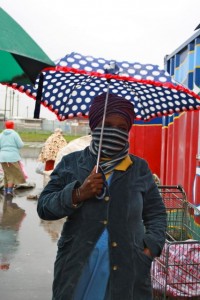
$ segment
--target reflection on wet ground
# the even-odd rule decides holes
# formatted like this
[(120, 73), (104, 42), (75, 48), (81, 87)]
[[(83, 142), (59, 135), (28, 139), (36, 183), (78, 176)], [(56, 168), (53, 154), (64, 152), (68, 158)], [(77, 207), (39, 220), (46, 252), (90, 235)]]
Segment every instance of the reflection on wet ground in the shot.
[(27, 195), (34, 194), (39, 195), (43, 187), (43, 177), (35, 172), (36, 159), (37, 150), (33, 158), (27, 157), (30, 153), (26, 155), (22, 156), (24, 165), (29, 177), (26, 182), (33, 182), (37, 185), (33, 188), (28, 188), (16, 189), (14, 199), (6, 199), (1, 192), (0, 197), (0, 300), (7, 300), (13, 299), (17, 300), (34, 299), (51, 300), (51, 288), (53, 277), (53, 266), (57, 249), (57, 242), (64, 220), (54, 221), (44, 221), (39, 218), (36, 210), (37, 204), (37, 200), (27, 199)]

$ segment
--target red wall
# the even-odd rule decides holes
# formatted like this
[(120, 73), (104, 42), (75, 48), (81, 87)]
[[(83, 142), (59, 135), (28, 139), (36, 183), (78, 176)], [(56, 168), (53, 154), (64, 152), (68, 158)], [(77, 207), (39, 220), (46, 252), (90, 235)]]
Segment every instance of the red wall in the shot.
[(197, 163), (196, 157), (198, 150), (198, 130), (200, 119), (200, 114), (199, 110), (194, 112), (181, 113), (178, 117), (174, 117), (171, 122), (165, 126), (155, 124), (151, 125), (140, 125), (134, 124), (130, 132), (130, 152), (147, 160), (151, 170), (159, 176), (163, 185), (182, 185), (187, 195), (188, 201), (193, 202), (193, 186)]
[(192, 112), (182, 113), (179, 117), (175, 117), (172, 123), (167, 126), (162, 128), (162, 140), (161, 163), (161, 182), (165, 185), (182, 185), (185, 191), (186, 191), (187, 197), (190, 202), (193, 202), (193, 194), (192, 196), (193, 185), (196, 169), (196, 164), (197, 162), (196, 157), (198, 150), (198, 129), (200, 112), (196, 112)]
[(134, 124), (130, 132), (130, 153), (131, 153), (140, 157), (144, 158), (149, 164), (149, 166), (152, 172), (157, 174), (160, 178), (160, 172), (161, 152), (161, 148), (162, 128), (162, 124), (157, 125), (138, 125)]

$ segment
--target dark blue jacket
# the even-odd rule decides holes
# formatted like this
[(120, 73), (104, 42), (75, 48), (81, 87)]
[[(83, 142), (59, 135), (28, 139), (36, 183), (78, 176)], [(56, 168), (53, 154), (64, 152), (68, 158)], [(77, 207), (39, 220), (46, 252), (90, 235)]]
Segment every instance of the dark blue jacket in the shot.
[(73, 299), (73, 293), (82, 270), (94, 246), (105, 227), (107, 227), (109, 234), (110, 266), (110, 287), (112, 300), (151, 300), (151, 289), (150, 270), (152, 258), (143, 253), (144, 246), (148, 247), (154, 256), (159, 256), (162, 250), (165, 240), (166, 218), (166, 211), (156, 184), (155, 184), (147, 163), (142, 159), (136, 156), (130, 155), (133, 163), (126, 171), (115, 171), (108, 191), (104, 199), (101, 200), (94, 198), (84, 202), (79, 208), (73, 208), (71, 196), (74, 188), (81, 185), (85, 178), (90, 174), (96, 163), (87, 146), (85, 150), (72, 153), (63, 157), (63, 158), (51, 175), (51, 179), (40, 195), (38, 202), (38, 213), (41, 218), (45, 220), (56, 220), (67, 216), (58, 245), (58, 249), (54, 272), (53, 295), (53, 300), (69, 300)]

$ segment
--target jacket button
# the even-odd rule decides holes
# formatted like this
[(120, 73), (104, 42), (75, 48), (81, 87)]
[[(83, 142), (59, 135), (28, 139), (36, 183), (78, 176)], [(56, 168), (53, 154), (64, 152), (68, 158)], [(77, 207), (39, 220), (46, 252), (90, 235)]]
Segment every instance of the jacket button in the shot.
[(107, 196), (103, 199), (107, 202), (111, 199), (109, 198), (111, 197)]
[(119, 266), (115, 265), (111, 268), (115, 271), (119, 268), (117, 267)]
[(115, 242), (112, 242), (111, 246), (112, 244), (112, 247), (117, 247), (119, 245)]

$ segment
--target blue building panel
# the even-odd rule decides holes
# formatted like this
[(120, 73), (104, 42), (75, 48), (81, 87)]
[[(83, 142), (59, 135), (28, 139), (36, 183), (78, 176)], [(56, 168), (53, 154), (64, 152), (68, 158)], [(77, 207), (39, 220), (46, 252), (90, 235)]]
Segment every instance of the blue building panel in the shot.
[(192, 90), (197, 91), (197, 87), (200, 87), (200, 31), (196, 33), (176, 50), (172, 54), (165, 57), (165, 61), (166, 69), (174, 79), (176, 81), (181, 84), (182, 84)]

